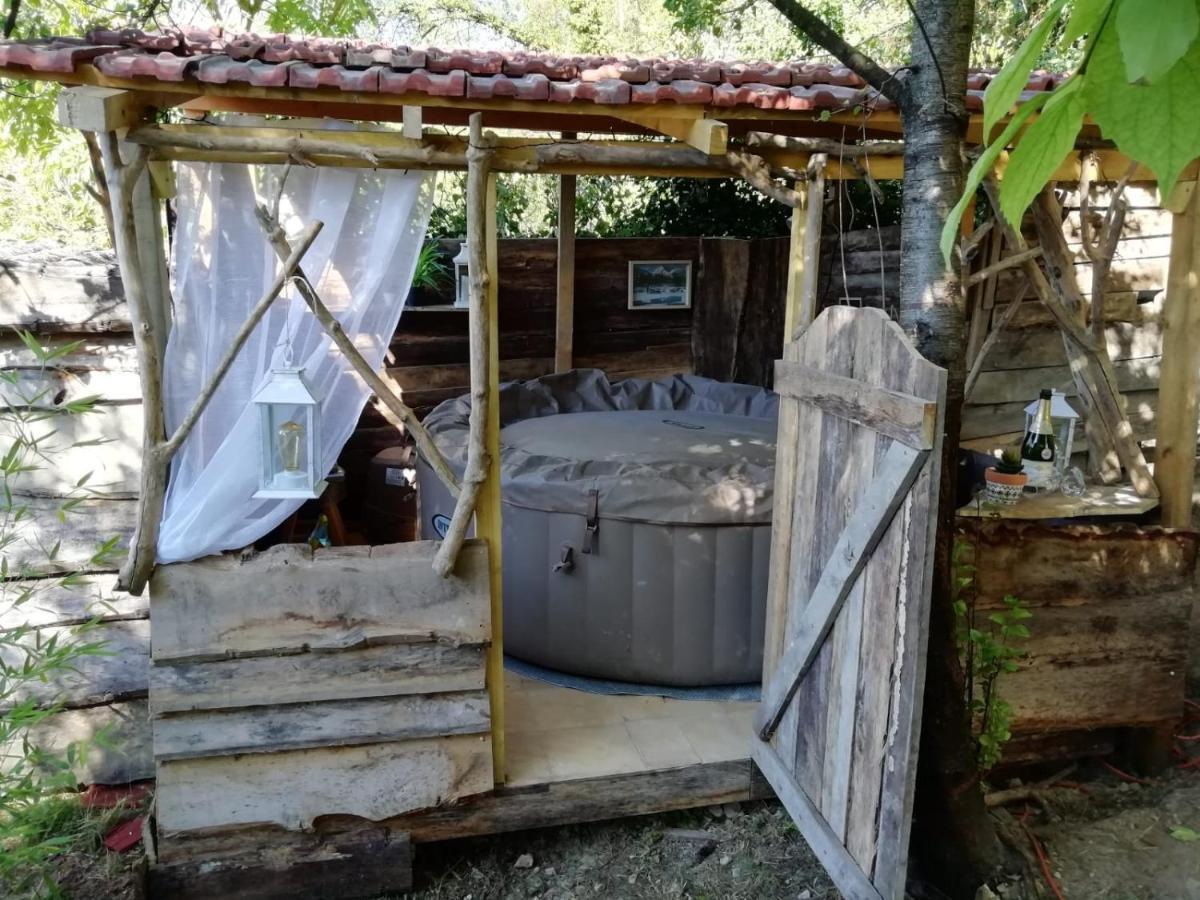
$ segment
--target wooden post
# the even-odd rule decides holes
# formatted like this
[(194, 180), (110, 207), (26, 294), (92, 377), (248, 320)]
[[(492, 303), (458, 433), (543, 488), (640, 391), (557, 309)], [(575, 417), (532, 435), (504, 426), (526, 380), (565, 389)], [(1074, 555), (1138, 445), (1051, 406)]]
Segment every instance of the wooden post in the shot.
[(165, 498), (168, 460), (157, 451), (165, 436), (160, 340), (155, 332), (154, 303), (148, 292), (146, 272), (152, 268), (157, 275), (158, 263), (143, 259), (138, 247), (133, 200), (138, 181), (146, 178), (144, 150), (128, 164), (122, 161), (115, 131), (104, 131), (98, 137), (112, 210), (115, 244), (139, 360), (139, 377), (144, 413), (142, 472), (138, 500), (137, 521), (127, 557), (119, 572), (118, 587), (138, 596), (143, 589), (155, 564), (157, 543)]
[(478, 499), (487, 478), (488, 466), (485, 432), (488, 418), (490, 368), (492, 355), (488, 349), (488, 337), (494, 327), (489, 324), (490, 309), (488, 301), (491, 277), (489, 270), (486, 229), (490, 168), (493, 153), (491, 136), (485, 137), (482, 130), (482, 115), (474, 112), (470, 119), (470, 136), (467, 153), (466, 203), (469, 280), (469, 352), (471, 405), (466, 462), (460, 490), (451, 519), (434, 562), (435, 569), (443, 578), (450, 575), (476, 511)]
[(1159, 390), (1155, 476), (1161, 496), (1162, 524), (1169, 527), (1191, 527), (1197, 430), (1198, 343), (1200, 336), (1200, 195), (1195, 182), (1179, 183), (1167, 206), (1173, 213), (1169, 272), (1163, 312), (1162, 360)]
[(825, 186), (825, 159), (822, 154), (814, 157), (807, 190), (801, 191), (798, 184), (796, 193), (804, 199), (793, 211), (785, 308), (784, 344), (795, 339), (797, 332), (806, 327), (815, 318), (817, 302), (816, 291), (819, 262)]
[(496, 784), (506, 781), (505, 702), (504, 694), (501, 493), (500, 451), (498, 301), (496, 202), (496, 175), (490, 174), (487, 181), (485, 223), (484, 227), (488, 277), (485, 303), (487, 310), (487, 413), (485, 431), (487, 473), (476, 509), (476, 534), (487, 541), (489, 548), (489, 573), (492, 634), (487, 665), (487, 680), (491, 709), (493, 768)]
[[(559, 180), (558, 230), (558, 257), (555, 348), (555, 372), (565, 372), (573, 367), (574, 280), (575, 270), (575, 229), (576, 175), (560, 175)], [(571, 139), (575, 137), (574, 133), (563, 133), (563, 139)]]

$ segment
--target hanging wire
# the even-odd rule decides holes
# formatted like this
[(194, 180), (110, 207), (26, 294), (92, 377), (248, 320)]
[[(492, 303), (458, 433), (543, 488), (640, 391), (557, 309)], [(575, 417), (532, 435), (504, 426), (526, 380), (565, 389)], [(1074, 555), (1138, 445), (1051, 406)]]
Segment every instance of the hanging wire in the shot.
[[(885, 291), (885, 260), (880, 219), (875, 190), (868, 184), (869, 192), (871, 199), (879, 253), (880, 278), (879, 287), (879, 294), (880, 306), (885, 312), (889, 312)], [(867, 153), (863, 158), (863, 162), (868, 178), (871, 178), (870, 167), (870, 157)], [(864, 120), (860, 125), (861, 138), (864, 144), (867, 140), (866, 125)]]

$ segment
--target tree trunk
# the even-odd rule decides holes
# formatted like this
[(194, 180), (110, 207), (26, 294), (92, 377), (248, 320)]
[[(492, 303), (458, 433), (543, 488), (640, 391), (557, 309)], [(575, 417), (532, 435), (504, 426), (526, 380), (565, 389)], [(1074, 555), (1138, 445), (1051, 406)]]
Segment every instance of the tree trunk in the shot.
[(972, 897), (977, 887), (998, 869), (1002, 859), (1000, 844), (985, 807), (977, 774), (969, 711), (965, 703), (951, 592), (958, 440), (965, 375), (964, 296), (957, 266), (945, 267), (939, 245), (942, 228), (964, 185), (963, 142), (966, 124), (965, 91), (974, 16), (974, 0), (915, 0), (911, 72), (906, 79), (902, 113), (905, 141), (905, 173), (902, 222), (900, 321), (924, 356), (949, 370), (937, 543), (929, 635), (928, 658), (912, 849), (922, 876), (952, 897)]

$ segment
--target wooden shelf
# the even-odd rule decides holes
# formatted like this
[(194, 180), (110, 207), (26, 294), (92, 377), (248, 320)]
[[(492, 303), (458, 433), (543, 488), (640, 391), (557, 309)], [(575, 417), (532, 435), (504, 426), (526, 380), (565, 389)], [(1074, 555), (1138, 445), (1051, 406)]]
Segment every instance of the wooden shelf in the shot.
[(982, 495), (957, 510), (957, 515), (965, 517), (988, 517), (1031, 520), (1069, 518), (1096, 516), (1130, 516), (1139, 515), (1157, 507), (1159, 499), (1140, 497), (1131, 485), (1088, 487), (1082, 496), (1070, 496), (1060, 493), (1026, 495), (1015, 505), (1007, 506), (982, 502)]

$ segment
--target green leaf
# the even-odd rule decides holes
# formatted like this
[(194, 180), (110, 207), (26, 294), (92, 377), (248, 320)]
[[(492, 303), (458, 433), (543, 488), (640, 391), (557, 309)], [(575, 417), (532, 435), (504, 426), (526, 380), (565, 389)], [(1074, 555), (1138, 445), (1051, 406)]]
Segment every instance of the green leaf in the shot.
[(1073, 78), (1053, 92), (1040, 115), (1024, 134), (1011, 156), (1000, 186), (1001, 213), (1008, 222), (1018, 228), (1022, 216), (1032, 201), (1043, 188), (1061, 162), (1071, 152), (1082, 125), (1085, 112), (1081, 79)]
[(1200, 840), (1200, 833), (1193, 829), (1185, 826), (1176, 826), (1170, 830), (1169, 835), (1177, 841), (1186, 842), (1191, 842)]
[(1062, 43), (1068, 47), (1085, 34), (1094, 34), (1099, 26), (1112, 3), (1112, 0), (1076, 0), (1066, 27)]
[(998, 157), (1031, 115), (1043, 106), (1053, 94), (1041, 93), (1022, 104), (999, 137), (985, 148), (968, 174), (963, 194), (949, 215), (943, 229), (941, 240), (941, 247), (945, 263), (950, 266), (951, 254), (958, 235), (960, 222), (970, 201), (987, 175), (991, 172)]
[(1041, 54), (1054, 26), (1058, 21), (1066, 0), (1055, 0), (1045, 16), (1034, 28), (1013, 57), (989, 83), (984, 96), (984, 140), (991, 136), (994, 126), (1010, 112), (1028, 83), (1029, 77), (1034, 65)]
[(1132, 84), (1126, 78), (1116, 29), (1106, 27), (1098, 37), (1086, 75), (1084, 92), (1088, 111), (1100, 127), (1105, 138), (1114, 141), (1124, 154), (1148, 165), (1158, 178), (1161, 196), (1169, 196), (1181, 172), (1200, 152), (1200, 94), (1195, 87), (1200, 81), (1200, 43), (1195, 43), (1170, 71), (1150, 84)]
[(1122, 0), (1116, 11), (1116, 26), (1128, 81), (1133, 82), (1152, 82), (1170, 70), (1183, 56), (1200, 32), (1200, 17), (1195, 0)]

